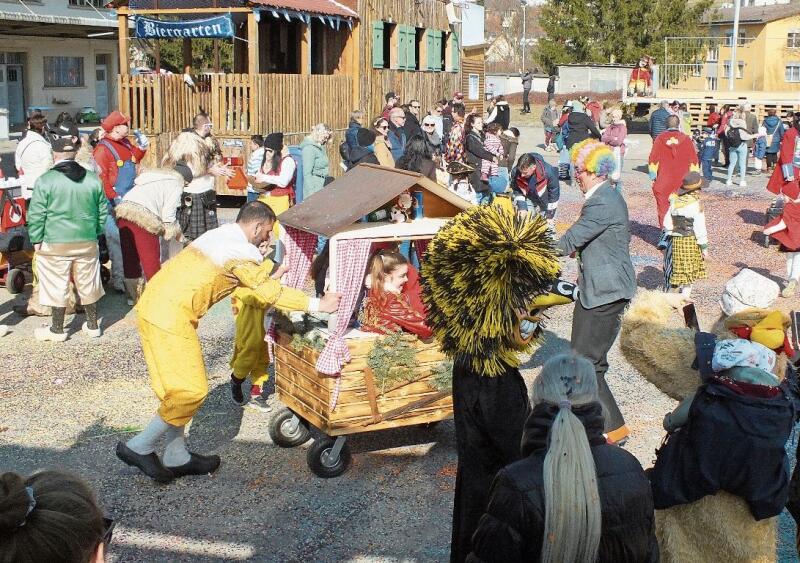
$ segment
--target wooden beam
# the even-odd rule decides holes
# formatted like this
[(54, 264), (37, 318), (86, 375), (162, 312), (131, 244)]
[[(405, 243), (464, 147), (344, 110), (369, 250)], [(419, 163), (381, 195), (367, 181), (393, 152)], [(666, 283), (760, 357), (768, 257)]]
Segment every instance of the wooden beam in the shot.
[(124, 8), (121, 7), (116, 10), (119, 15), (148, 15), (169, 14), (173, 15), (186, 14), (193, 14), (202, 13), (207, 14), (222, 13), (253, 13), (252, 8), (239, 8), (235, 7), (225, 8), (203, 8), (181, 9), (161, 9), (143, 10)]
[(154, 50), (155, 68), (156, 74), (160, 74), (161, 66), (161, 59), (160, 40), (157, 39), (153, 42), (155, 43)]
[(247, 16), (247, 32), (248, 42), (247, 46), (248, 72), (251, 75), (255, 75), (260, 73), (259, 60), (260, 56), (259, 41), (259, 27), (255, 17), (255, 13), (251, 11)]
[(118, 40), (119, 58), (119, 73), (128, 75), (130, 73), (129, 58), (128, 31), (128, 17), (125, 15), (118, 15), (119, 41)]
[(311, 74), (310, 59), (311, 61), (311, 26), (308, 24), (301, 24), (300, 30), (301, 36), (300, 47), (300, 74), (306, 75)]
[(360, 33), (361, 25), (358, 21), (354, 22), (352, 31), (348, 35), (346, 47), (346, 51), (349, 51), (349, 59), (347, 62), (347, 73), (351, 77), (352, 83), (352, 99), (353, 109), (359, 108), (365, 110), (368, 108), (362, 107), (360, 97), (360, 86), (361, 74), (359, 70), (360, 58)]
[(182, 55), (184, 71), (186, 73), (191, 73), (192, 69), (193, 60), (192, 49), (192, 41), (188, 38), (184, 38), (182, 48)]

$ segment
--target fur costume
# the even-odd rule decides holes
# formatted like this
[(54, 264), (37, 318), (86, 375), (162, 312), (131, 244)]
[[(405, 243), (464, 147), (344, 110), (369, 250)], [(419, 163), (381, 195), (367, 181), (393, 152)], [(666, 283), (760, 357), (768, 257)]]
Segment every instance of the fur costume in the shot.
[[(720, 492), (691, 503), (656, 511), (656, 532), (661, 553), (661, 562), (680, 563), (695, 561), (739, 561), (751, 563), (764, 563), (775, 560), (776, 517), (758, 521), (754, 519), (746, 502), (741, 498), (725, 492)], [(621, 349), (626, 358), (646, 379), (672, 398), (681, 400), (696, 391), (700, 381), (699, 373), (691, 367), (696, 357), (693, 330), (685, 327), (672, 305), (677, 305), (676, 296), (655, 292), (641, 292), (633, 301), (623, 318), (620, 343)], [(732, 328), (747, 326), (767, 315), (768, 311), (751, 309), (726, 319), (720, 318), (712, 330), (721, 339), (737, 338), (726, 326)], [(781, 374), (786, 370), (786, 355), (779, 354), (775, 372)]]
[(519, 353), (530, 349), (537, 340), (538, 326), (523, 338), (519, 310), (529, 310), (533, 298), (546, 292), (560, 271), (545, 219), (539, 216), (521, 218), (510, 205), (490, 205), (470, 208), (457, 216), (441, 229), (428, 246), (425, 265), (422, 271), (423, 296), (428, 312), (427, 321), (444, 352), (454, 359), (453, 378), (453, 405), (458, 459), (450, 561), (456, 563), (463, 562), (471, 551), (471, 538), (485, 509), (492, 480), (502, 467), (519, 459), (523, 426), (530, 409), (526, 386), (519, 371)]

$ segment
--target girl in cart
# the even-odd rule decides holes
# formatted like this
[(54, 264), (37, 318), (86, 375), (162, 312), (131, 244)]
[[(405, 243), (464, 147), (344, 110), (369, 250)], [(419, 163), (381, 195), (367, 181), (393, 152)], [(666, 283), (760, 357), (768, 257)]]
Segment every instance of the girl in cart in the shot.
[(368, 290), (360, 316), (361, 329), (368, 332), (390, 334), (402, 331), (414, 334), (423, 339), (432, 337), (432, 332), (426, 323), (426, 315), (420, 298), (414, 298), (404, 291), (409, 281), (410, 267), (406, 258), (398, 252), (394, 251), (379, 250), (372, 258), (366, 283)]

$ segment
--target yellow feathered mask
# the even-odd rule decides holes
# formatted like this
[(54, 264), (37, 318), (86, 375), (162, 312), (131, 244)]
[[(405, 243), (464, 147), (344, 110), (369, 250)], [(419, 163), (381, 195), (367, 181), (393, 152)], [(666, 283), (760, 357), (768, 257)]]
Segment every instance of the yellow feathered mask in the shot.
[(461, 213), (440, 230), (429, 245), (421, 272), (424, 300), (428, 310), (427, 320), (444, 352), (455, 359), (467, 359), (472, 369), (488, 376), (495, 376), (505, 372), (505, 366), (519, 367), (519, 352), (527, 352), (536, 341), (519, 342), (519, 310), (528, 310), (533, 298), (546, 292), (558, 275), (560, 268), (545, 219), (539, 216), (519, 216), (511, 209), (497, 205), (471, 207)]

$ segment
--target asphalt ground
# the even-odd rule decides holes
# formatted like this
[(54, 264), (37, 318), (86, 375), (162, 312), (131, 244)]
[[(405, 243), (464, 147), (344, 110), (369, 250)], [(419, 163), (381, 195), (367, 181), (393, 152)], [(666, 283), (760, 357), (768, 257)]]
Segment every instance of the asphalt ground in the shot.
[[(306, 445), (293, 450), (275, 447), (266, 433), (270, 414), (232, 404), (227, 386), (233, 338), (233, 322), (228, 299), (214, 307), (202, 321), (199, 330), (212, 392), (189, 430), (188, 445), (194, 451), (219, 453), (224, 463), (215, 475), (180, 479), (167, 486), (157, 485), (115, 459), (115, 442), (128, 438), (148, 421), (158, 405), (150, 388), (132, 313), (121, 295), (109, 294), (99, 303), (105, 335), (91, 342), (80, 334), (81, 315), (69, 321), (70, 339), (62, 344), (35, 342), (32, 329), (47, 323), (45, 318), (20, 318), (10, 310), (17, 299), (0, 289), (0, 323), (11, 325), (11, 332), (0, 340), (0, 469), (25, 473), (44, 468), (66, 468), (90, 480), (105, 510), (117, 520), (110, 561), (141, 562), (213, 561), (447, 561), (456, 461), (452, 421), (430, 428), (410, 428), (362, 434), (347, 439), (353, 453), (352, 468), (341, 477), (327, 480), (316, 478), (306, 467)], [(746, 190), (714, 182), (704, 194), (710, 237), (709, 278), (694, 286), (701, 326), (708, 327), (719, 317), (718, 301), (724, 282), (745, 265), (779, 280), (785, 271), (782, 256), (757, 244), (757, 234), (771, 198), (764, 188), (767, 178), (750, 176)], [(658, 235), (654, 204), (646, 174), (650, 137), (633, 135), (624, 164), (624, 193), (629, 205), (633, 237), (631, 248), (639, 288), (654, 289), (661, 285), (660, 254), (654, 246)], [(662, 437), (661, 418), (676, 405), (625, 363), (616, 344), (610, 353), (609, 383), (633, 432), (627, 446), (647, 468)], [(529, 384), (547, 358), (569, 347), (571, 306), (553, 309), (542, 345), (522, 365)], [(562, 197), (555, 227), (563, 233), (579, 214), (582, 197), (577, 189), (562, 184)], [(792, 561), (793, 522), (784, 518), (780, 544), (781, 561)], [(534, 150), (544, 137), (541, 128), (523, 127), (520, 150)], [(575, 261), (564, 260), (564, 278), (576, 277)], [(228, 222), (236, 213), (231, 201), (220, 215)], [(776, 305), (788, 310), (793, 304), (781, 298)], [(544, 153), (551, 162), (557, 161), (555, 153)]]

